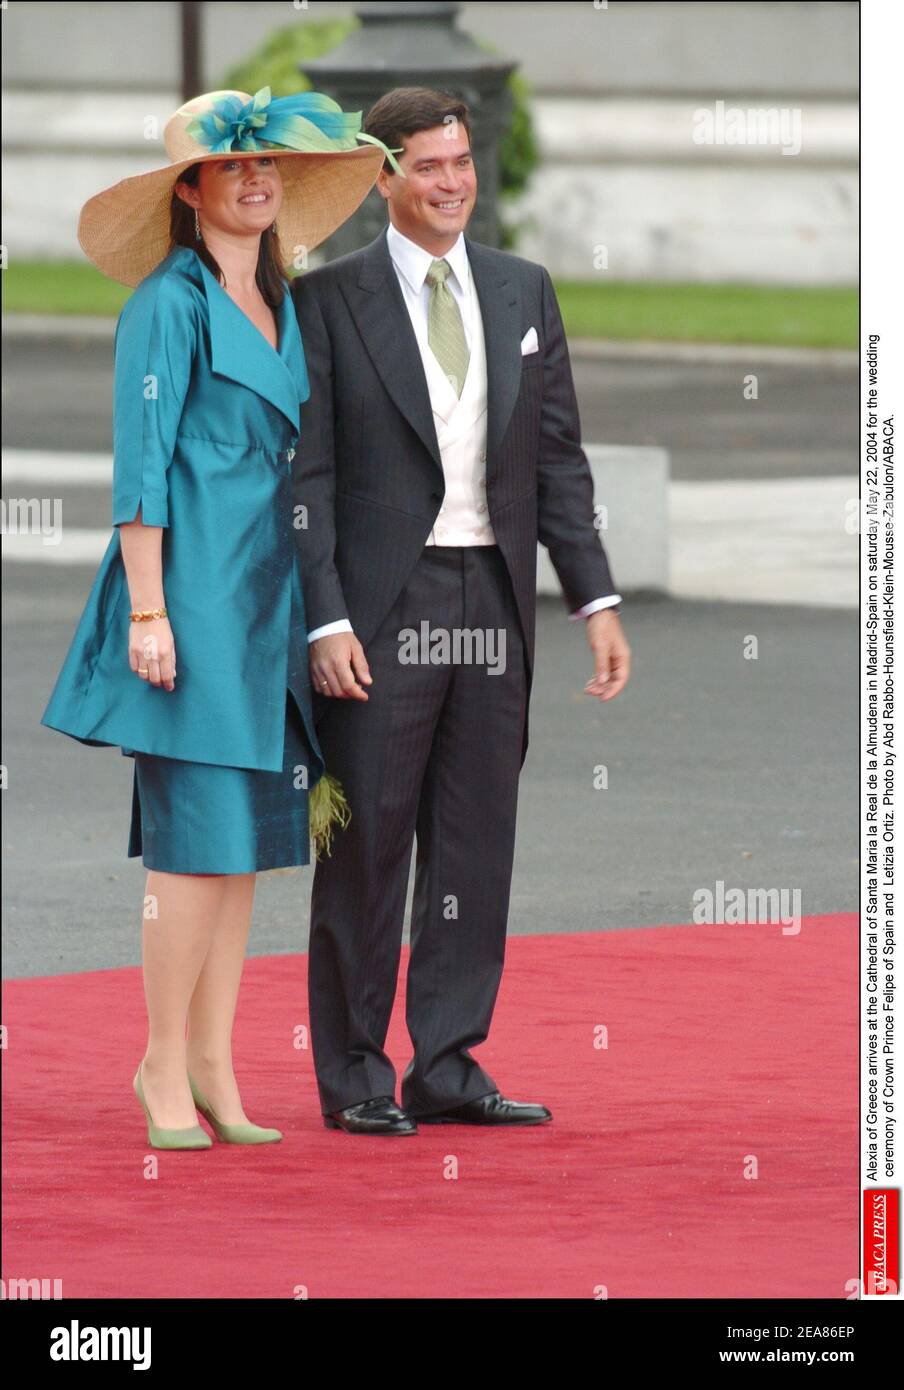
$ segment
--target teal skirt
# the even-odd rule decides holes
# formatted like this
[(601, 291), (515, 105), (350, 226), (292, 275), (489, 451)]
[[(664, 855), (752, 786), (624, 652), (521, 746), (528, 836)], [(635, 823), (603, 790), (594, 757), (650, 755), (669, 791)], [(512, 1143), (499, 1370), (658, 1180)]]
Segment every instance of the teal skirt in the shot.
[(128, 857), (142, 856), (145, 868), (181, 874), (239, 874), (310, 863), (308, 792), (304, 770), (313, 763), (301, 716), (292, 696), (287, 694), (283, 771), (277, 772), (198, 763), (134, 751), (132, 815)]

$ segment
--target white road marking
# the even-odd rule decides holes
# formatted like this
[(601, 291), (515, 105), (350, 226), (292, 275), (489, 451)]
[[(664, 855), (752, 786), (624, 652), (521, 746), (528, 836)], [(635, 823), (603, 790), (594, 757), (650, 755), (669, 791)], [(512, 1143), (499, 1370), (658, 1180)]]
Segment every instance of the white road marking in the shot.
[(46, 543), (41, 535), (19, 534), (2, 534), (2, 556), (5, 563), (10, 561), (30, 563), (67, 565), (98, 564), (109, 545), (112, 534), (112, 527), (105, 531), (87, 528), (63, 527), (60, 544)]
[(89, 485), (112, 485), (112, 454), (8, 449), (2, 453), (2, 477), (4, 494), (8, 483), (37, 482), (44, 483), (71, 482)]
[(858, 607), (858, 479), (845, 476), (772, 480), (671, 483), (670, 490), (670, 592), (674, 597), (854, 608)]
[[(751, 481), (671, 482), (669, 486), (670, 544), (670, 592), (674, 597), (857, 608), (858, 602), (857, 478), (852, 475)], [(41, 486), (65, 483), (109, 489), (112, 477), (111, 454), (11, 449), (3, 453), (4, 497), (11, 495), (8, 484), (29, 486), (31, 496), (41, 496)], [(46, 542), (40, 535), (3, 534), (3, 560), (31, 563), (97, 564), (108, 546), (113, 529), (64, 527), (59, 545)]]

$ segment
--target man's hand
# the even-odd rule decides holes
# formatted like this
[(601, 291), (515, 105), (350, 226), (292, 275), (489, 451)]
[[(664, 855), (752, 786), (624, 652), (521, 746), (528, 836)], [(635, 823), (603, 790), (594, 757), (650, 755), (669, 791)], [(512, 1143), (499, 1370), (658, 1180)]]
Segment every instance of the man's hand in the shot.
[(321, 637), (310, 644), (309, 657), (312, 682), (314, 687), (321, 695), (342, 698), (352, 698), (366, 701), (369, 697), (359, 682), (370, 684), (372, 680), (362, 646), (353, 633), (343, 632)]
[(585, 619), (587, 640), (595, 659), (595, 675), (585, 684), (585, 692), (602, 700), (612, 699), (621, 692), (628, 680), (630, 667), (630, 650), (624, 635), (618, 615), (606, 608), (593, 613)]

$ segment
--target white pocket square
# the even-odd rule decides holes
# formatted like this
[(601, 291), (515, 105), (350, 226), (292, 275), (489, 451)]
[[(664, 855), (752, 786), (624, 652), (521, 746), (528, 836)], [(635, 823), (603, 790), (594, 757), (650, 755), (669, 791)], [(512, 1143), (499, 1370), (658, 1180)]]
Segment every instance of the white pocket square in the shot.
[(520, 347), (522, 356), (530, 354), (538, 351), (538, 339), (535, 327), (531, 327), (523, 337)]

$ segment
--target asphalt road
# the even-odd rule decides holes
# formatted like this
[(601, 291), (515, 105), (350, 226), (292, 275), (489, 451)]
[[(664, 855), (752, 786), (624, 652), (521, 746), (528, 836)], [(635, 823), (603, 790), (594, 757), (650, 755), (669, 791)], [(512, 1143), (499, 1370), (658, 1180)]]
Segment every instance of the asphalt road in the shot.
[[(857, 473), (857, 370), (801, 364), (727, 363), (575, 359), (574, 372), (584, 439), (589, 442), (663, 446), (671, 451), (672, 477), (678, 480), (807, 477)], [(45, 342), (18, 337), (8, 343), (4, 355), (2, 443), (6, 447), (110, 452), (111, 446), (112, 342), (85, 339)], [(757, 376), (757, 400), (744, 399), (743, 378), (751, 372)], [(106, 524), (77, 521), (66, 508), (72, 524)]]
[[(518, 841), (510, 915), (511, 933), (590, 931), (690, 922), (695, 890), (716, 887), (800, 889), (803, 914), (854, 910), (857, 905), (857, 805), (856, 614), (834, 610), (639, 599), (625, 604), (624, 621), (634, 655), (634, 680), (618, 700), (602, 706), (581, 693), (591, 669), (580, 629), (551, 598), (539, 604), (538, 659), (531, 716), (531, 742), (521, 780)], [(32, 976), (140, 963), (141, 864), (126, 858), (133, 764), (116, 749), (92, 749), (42, 727), (38, 722), (93, 578), (94, 568), (12, 564), (4, 566), (3, 651), (3, 743), (10, 784), (4, 795), (4, 974)], [(305, 951), (311, 868), (260, 876), (250, 950), (255, 954)], [(752, 633), (760, 641), (757, 661), (743, 660), (742, 643)], [(594, 789), (594, 769), (602, 763), (608, 770), (608, 790)], [(778, 931), (762, 924), (726, 930)]]

